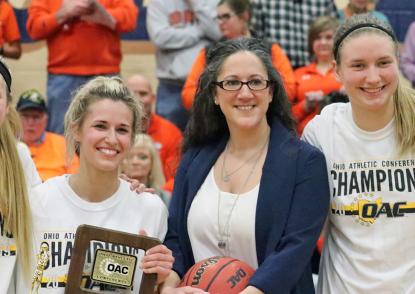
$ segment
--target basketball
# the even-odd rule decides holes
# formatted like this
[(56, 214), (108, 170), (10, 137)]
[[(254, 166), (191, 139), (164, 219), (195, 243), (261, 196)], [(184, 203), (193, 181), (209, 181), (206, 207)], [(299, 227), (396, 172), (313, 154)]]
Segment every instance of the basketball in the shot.
[(215, 256), (202, 260), (191, 267), (183, 278), (179, 286), (180, 287), (189, 286), (201, 289), (212, 294), (232, 294), (241, 292), (248, 284), (250, 277), (253, 275), (254, 271), (249, 265), (235, 258), (219, 256)]

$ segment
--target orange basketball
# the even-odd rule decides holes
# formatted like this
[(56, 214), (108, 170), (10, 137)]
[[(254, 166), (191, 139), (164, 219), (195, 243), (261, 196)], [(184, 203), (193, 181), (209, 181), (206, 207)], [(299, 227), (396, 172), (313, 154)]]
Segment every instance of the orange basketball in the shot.
[(235, 258), (218, 256), (205, 259), (197, 263), (189, 269), (178, 287), (189, 286), (199, 288), (212, 294), (229, 294), (238, 293), (247, 287), (250, 277), (253, 275), (254, 271), (249, 265)]

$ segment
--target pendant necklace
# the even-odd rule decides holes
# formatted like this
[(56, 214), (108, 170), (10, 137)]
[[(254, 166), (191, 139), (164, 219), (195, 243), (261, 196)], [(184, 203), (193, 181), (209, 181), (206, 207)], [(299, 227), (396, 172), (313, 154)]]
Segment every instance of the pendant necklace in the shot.
[[(255, 158), (256, 158), (257, 154), (262, 151), (264, 146), (262, 146), (259, 150), (254, 152), (249, 158), (238, 167), (234, 170), (228, 173), (226, 170), (226, 157), (228, 149), (229, 143), (227, 143), (225, 148), (222, 165), (221, 173), (221, 177), (224, 182), (228, 182), (230, 179), (230, 177), (241, 169)], [(266, 140), (265, 145), (267, 144), (268, 140)]]
[[(259, 156), (257, 156), (239, 192), (235, 197), (230, 210), (229, 214), (223, 227), (222, 228), (220, 222), (221, 200), (222, 194), (218, 186), (218, 211), (217, 216), (219, 239), (218, 243), (218, 247), (226, 251), (228, 249), (229, 239), (229, 233), (230, 221), (234, 210), (241, 194), (248, 182), (251, 177), (260, 158), (267, 145), (269, 140), (269, 136), (265, 143), (258, 152), (254, 153)], [(223, 169), (224, 165), (222, 165), (222, 175), (223, 173)], [(229, 256), (229, 251), (225, 253)], [(225, 156), (226, 153), (224, 155), (224, 162), (225, 160)], [(242, 166), (238, 168), (239, 170)], [(245, 165), (246, 163), (242, 164)], [(226, 152), (226, 148), (225, 151)]]

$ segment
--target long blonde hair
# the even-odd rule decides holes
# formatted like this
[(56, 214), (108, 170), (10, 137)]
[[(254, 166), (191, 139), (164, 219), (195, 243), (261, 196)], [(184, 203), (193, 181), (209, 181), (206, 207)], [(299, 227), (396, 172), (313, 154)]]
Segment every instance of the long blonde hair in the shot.
[(6, 94), (9, 111), (4, 122), (0, 126), (0, 213), (2, 217), (4, 232), (9, 237), (13, 236), (16, 241), (18, 252), (18, 259), (22, 266), (24, 272), (28, 277), (31, 269), (32, 231), (31, 214), (28, 199), (28, 190), (25, 175), (18, 152), (16, 135), (20, 133), (20, 123), (17, 113), (13, 107), (11, 107), (12, 98), (10, 94), (6, 89), (5, 81), (1, 78), (2, 95)]
[[(415, 90), (409, 87), (405, 86), (400, 77), (398, 84), (393, 96), (395, 127), (395, 132), (399, 153), (402, 154), (409, 152), (415, 153)], [(389, 24), (379, 20), (369, 14), (356, 14), (340, 26), (335, 35), (333, 50), (337, 65), (340, 65), (341, 47), (350, 39), (365, 33), (375, 34), (388, 37), (390, 41), (394, 44), (396, 58), (399, 60), (399, 49), (397, 40), (392, 29)]]

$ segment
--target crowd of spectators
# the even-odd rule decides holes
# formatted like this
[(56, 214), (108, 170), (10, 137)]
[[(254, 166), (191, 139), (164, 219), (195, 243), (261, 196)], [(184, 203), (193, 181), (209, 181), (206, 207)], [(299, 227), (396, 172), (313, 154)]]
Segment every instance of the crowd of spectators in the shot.
[[(200, 74), (205, 70), (211, 45), (225, 40), (246, 37), (261, 37), (269, 47), (275, 69), (279, 72), (292, 106), (292, 113), (297, 123), (297, 131), (300, 136), (308, 121), (321, 111), (322, 107), (332, 101), (347, 101), (341, 84), (335, 76), (331, 51), (333, 46), (333, 36), (339, 23), (355, 14), (368, 13), (383, 21), (388, 21), (387, 16), (376, 10), (373, 1), (349, 0), (344, 8), (337, 9), (334, 0), (293, 1), (289, 0), (274, 1), (260, 0), (188, 0), (172, 1), (152, 0), (148, 2), (146, 23), (150, 41), (155, 45), (157, 91), (153, 91), (150, 81), (140, 73), (125, 78), (125, 83), (143, 106), (145, 115), (140, 132), (150, 135), (160, 160), (164, 179), (162, 191), (172, 193), (175, 174), (180, 158), (183, 135), (199, 83)], [(63, 118), (72, 96), (78, 87), (96, 76), (115, 76), (120, 74), (120, 63), (122, 58), (120, 34), (135, 29), (139, 12), (134, 0), (113, 0), (109, 1), (91, 0), (33, 0), (28, 9), (27, 33), (35, 40), (46, 40), (48, 52), (47, 69), (47, 90), (44, 96), (36, 90), (26, 91), (20, 95), (17, 106), (23, 128), (22, 141), (27, 144), (43, 181), (55, 175), (73, 172), (78, 167), (77, 157), (74, 162), (68, 163), (65, 154), (65, 143), (62, 135), (64, 127)], [(22, 53), (19, 30), (12, 6), (6, 1), (0, 1), (0, 54), (6, 58), (18, 59)], [(409, 28), (402, 48), (401, 69), (405, 77), (415, 85), (415, 21)]]

